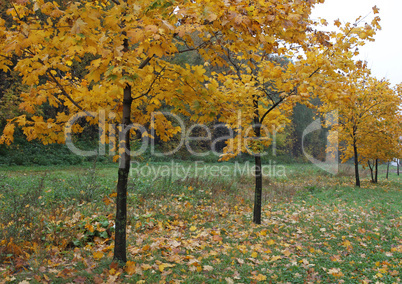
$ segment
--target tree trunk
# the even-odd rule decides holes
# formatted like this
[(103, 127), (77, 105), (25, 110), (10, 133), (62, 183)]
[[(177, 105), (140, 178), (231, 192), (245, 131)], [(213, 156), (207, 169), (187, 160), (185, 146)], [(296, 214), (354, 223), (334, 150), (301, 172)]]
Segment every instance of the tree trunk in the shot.
[(261, 224), (261, 220), (262, 202), (262, 181), (261, 162), (261, 158), (258, 154), (256, 157), (255, 155), (255, 192), (254, 205), (253, 218), (253, 222), (256, 224)]
[[(121, 264), (125, 264), (127, 260), (126, 253), (126, 236), (127, 214), (127, 187), (130, 170), (130, 138), (131, 116), (131, 108), (133, 100), (131, 94), (131, 86), (127, 84), (124, 88), (123, 95), (123, 110), (121, 127), (119, 135), (119, 152), (120, 156), (117, 187), (115, 227), (115, 242), (113, 259)], [(123, 52), (128, 52), (129, 50), (128, 38), (125, 38), (123, 44)], [(122, 34), (126, 36), (125, 30)]]
[(400, 159), (397, 159), (397, 174), (399, 177), (399, 169), (400, 163)]
[(120, 157), (120, 163), (118, 173), (117, 193), (116, 204), (115, 236), (114, 259), (115, 260), (121, 263), (126, 263), (127, 260), (126, 255), (126, 234), (127, 212), (127, 186), (130, 169), (130, 132), (129, 128), (131, 123), (131, 106), (132, 102), (131, 91), (131, 86), (127, 85), (124, 89), (123, 108), (123, 115), (120, 136), (120, 149), (123, 148), (124, 150)]
[(389, 177), (389, 170), (390, 162), (388, 162), (387, 167), (386, 179), (390, 178)]
[(378, 159), (376, 159), (375, 162), (375, 183), (378, 183)]
[(373, 171), (374, 163), (373, 166), (370, 164), (370, 160), (366, 161), (368, 162), (368, 165), (370, 170), (371, 178), (371, 182), (374, 183), (374, 175)]
[[(262, 177), (261, 158), (260, 153), (254, 153), (255, 157), (255, 196), (254, 200), (253, 221), (256, 224), (261, 224), (262, 202)], [(255, 96), (253, 101), (254, 107), (254, 129), (255, 135), (257, 139), (261, 137), (261, 128), (259, 116), (258, 105), (258, 100)]]
[(359, 170), (358, 153), (357, 148), (355, 140), (353, 144), (354, 152), (354, 158), (355, 172), (356, 186), (359, 187), (360, 187), (360, 183)]

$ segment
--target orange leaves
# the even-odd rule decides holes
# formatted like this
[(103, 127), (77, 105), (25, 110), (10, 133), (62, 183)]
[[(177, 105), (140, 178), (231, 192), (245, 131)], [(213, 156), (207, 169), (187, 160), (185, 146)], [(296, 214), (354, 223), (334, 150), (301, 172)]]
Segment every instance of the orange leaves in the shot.
[(332, 274), (330, 275), (337, 277), (341, 277), (345, 275), (341, 272), (341, 269), (337, 268), (332, 268), (328, 270), (328, 274)]
[(349, 240), (346, 240), (340, 244), (345, 247), (348, 251), (350, 251), (354, 248), (353, 247), (350, 241)]
[(177, 265), (173, 264), (167, 263), (161, 263), (163, 264), (159, 264), (158, 268), (160, 272), (162, 272), (167, 268), (175, 267)]
[(136, 266), (135, 262), (131, 261), (127, 261), (125, 268), (126, 273), (129, 275), (134, 275), (132, 274), (136, 273)]
[(10, 123), (8, 123), (3, 130), (3, 133), (1, 137), (0, 138), (0, 144), (6, 143), (5, 144), (9, 145), (13, 142), (14, 138), (13, 138), (15, 127), (15, 125)]
[(94, 252), (93, 254), (93, 258), (96, 260), (99, 260), (104, 257), (104, 253), (102, 252), (96, 251), (98, 252)]
[(254, 275), (251, 277), (250, 278), (257, 281), (263, 281), (267, 280), (267, 276), (266, 276), (262, 274), (256, 274), (258, 275)]
[(158, 57), (162, 57), (164, 54), (164, 52), (161, 46), (157, 45), (153, 45), (149, 50), (149, 55), (152, 56), (156, 55)]

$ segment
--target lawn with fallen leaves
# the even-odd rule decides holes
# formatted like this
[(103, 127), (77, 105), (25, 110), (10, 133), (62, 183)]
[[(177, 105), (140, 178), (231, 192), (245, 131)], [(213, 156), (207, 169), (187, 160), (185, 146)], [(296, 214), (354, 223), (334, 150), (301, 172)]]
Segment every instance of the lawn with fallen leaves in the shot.
[[(183, 180), (173, 176), (141, 178), (131, 175), (128, 198), (128, 263), (122, 268), (113, 262), (114, 205), (117, 170), (114, 165), (99, 166), (86, 169), (68, 168), (13, 168), (0, 172), (0, 283), (389, 283), (401, 283), (402, 251), (401, 224), (402, 194), (402, 178), (391, 172), (389, 181), (381, 174), (379, 184), (371, 184), (367, 177), (363, 179), (362, 188), (353, 187), (353, 177), (345, 172), (332, 176), (310, 165), (285, 165), (286, 176), (264, 178), (263, 223), (259, 225), (252, 224), (253, 176), (247, 173), (230, 178), (191, 175)], [(160, 162), (159, 166), (169, 165)]]

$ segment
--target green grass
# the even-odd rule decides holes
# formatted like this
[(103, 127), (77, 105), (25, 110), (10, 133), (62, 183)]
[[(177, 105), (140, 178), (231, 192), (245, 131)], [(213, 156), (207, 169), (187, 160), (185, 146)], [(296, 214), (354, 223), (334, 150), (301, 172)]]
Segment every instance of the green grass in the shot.
[[(264, 283), (362, 283), (366, 281), (384, 283), (400, 283), (402, 259), (401, 219), (402, 199), (402, 177), (392, 172), (388, 181), (381, 171), (379, 184), (370, 184), (368, 174), (363, 175), (362, 188), (355, 188), (353, 177), (348, 169), (342, 168), (339, 176), (330, 175), (312, 165), (300, 164), (283, 165), (285, 175), (264, 176), (263, 223), (257, 226), (251, 222), (254, 181), (250, 172), (228, 176), (210, 174), (214, 167), (225, 168), (232, 173), (240, 166), (233, 163), (203, 163), (203, 171), (192, 162), (180, 162), (174, 166), (188, 170), (187, 177), (174, 170), (172, 174), (162, 174), (162, 169), (171, 169), (171, 162), (148, 162), (159, 174), (142, 177), (131, 173), (128, 190), (128, 267), (122, 269), (112, 264), (113, 244), (114, 194), (117, 178), (117, 165), (86, 163), (77, 167), (60, 166), (54, 167), (13, 167), (0, 170), (0, 224), (1, 228), (0, 273), (6, 281), (16, 283), (26, 279), (31, 283), (50, 282), (55, 283), (115, 281), (126, 283), (187, 283), (249, 283), (254, 281)], [(146, 167), (147, 162), (140, 162), (139, 167)]]

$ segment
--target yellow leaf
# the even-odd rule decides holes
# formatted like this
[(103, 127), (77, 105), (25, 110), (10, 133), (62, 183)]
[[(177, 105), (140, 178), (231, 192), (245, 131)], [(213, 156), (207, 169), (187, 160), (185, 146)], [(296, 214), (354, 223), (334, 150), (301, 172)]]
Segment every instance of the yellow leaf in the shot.
[(104, 253), (99, 251), (98, 251), (94, 253), (93, 256), (95, 260), (97, 260), (101, 259), (104, 255)]
[(131, 261), (127, 261), (125, 268), (126, 273), (129, 275), (133, 275), (135, 272), (136, 271), (135, 262)]
[(190, 228), (190, 232), (191, 230), (192, 232), (196, 230), (197, 228), (195, 226), (191, 226)]
[(252, 258), (256, 258), (258, 255), (258, 253), (257, 252), (253, 252), (251, 255)]
[(165, 268), (177, 266), (175, 264), (163, 263), (159, 265), (159, 269), (162, 273), (163, 272)]
[(156, 45), (152, 46), (149, 50), (149, 53), (157, 56), (158, 57), (162, 57), (163, 55), (163, 48), (162, 50), (161, 46)]
[(251, 277), (253, 279), (259, 281), (265, 281), (267, 278), (265, 275), (259, 274), (258, 275)]
[(51, 70), (50, 73), (55, 76), (56, 74), (57, 76), (57, 72), (55, 70)]
[(267, 241), (268, 246), (269, 245), (271, 245), (275, 244), (275, 241), (271, 239)]
[(287, 249), (281, 252), (287, 257), (289, 257), (291, 254), (291, 252)]
[(279, 256), (274, 256), (271, 258), (271, 262), (273, 262), (278, 260), (282, 258), (282, 257), (278, 255)]
[(146, 271), (147, 270), (151, 269), (153, 267), (151, 265), (147, 264), (142, 264), (141, 266), (142, 270)]
[(113, 202), (112, 201), (112, 200), (106, 196), (102, 199), (105, 204), (108, 205)]
[(162, 264), (159, 265), (159, 271), (162, 272), (163, 272), (166, 267), (166, 265), (162, 263)]
[(91, 224), (87, 223), (85, 226), (86, 229), (91, 232), (94, 232), (94, 228)]
[(74, 63), (70, 60), (67, 60), (66, 63), (66, 65), (70, 66)]

